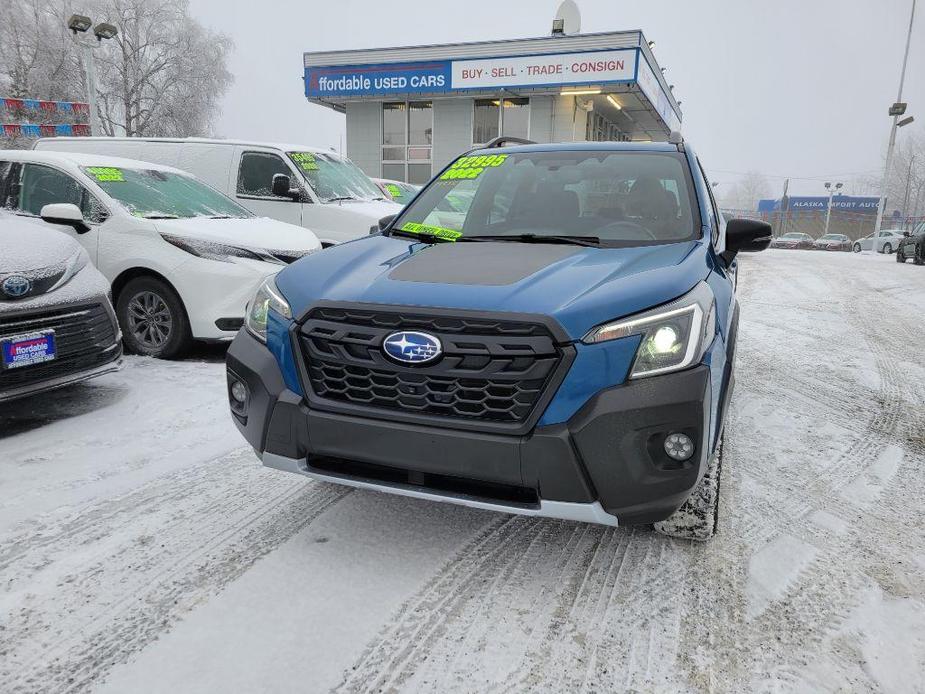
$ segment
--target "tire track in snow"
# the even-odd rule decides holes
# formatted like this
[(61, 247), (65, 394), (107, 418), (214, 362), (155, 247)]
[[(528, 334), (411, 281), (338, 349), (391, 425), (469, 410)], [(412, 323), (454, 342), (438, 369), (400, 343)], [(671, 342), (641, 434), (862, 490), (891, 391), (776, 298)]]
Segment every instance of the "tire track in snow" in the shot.
[[(4, 664), (0, 672), (0, 690), (22, 692), (81, 691), (155, 638), (199, 602), (217, 592), (347, 494), (349, 489), (301, 480), (262, 469), (248, 447), (230, 455), (173, 473), (123, 496), (101, 502), (63, 519), (51, 514), (34, 522), (34, 535), (27, 528), (0, 549), (0, 573), (6, 593), (0, 605), (6, 614), (0, 640)], [(81, 563), (73, 563), (68, 556), (73, 547), (81, 547)]]

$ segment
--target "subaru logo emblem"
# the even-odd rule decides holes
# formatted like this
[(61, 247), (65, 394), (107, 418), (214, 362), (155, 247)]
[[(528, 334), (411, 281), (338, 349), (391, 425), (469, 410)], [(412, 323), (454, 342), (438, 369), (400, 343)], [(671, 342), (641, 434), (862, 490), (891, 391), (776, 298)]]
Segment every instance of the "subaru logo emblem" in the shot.
[(382, 349), (387, 356), (399, 362), (418, 364), (432, 361), (440, 356), (442, 352), (442, 346), (440, 340), (436, 337), (427, 333), (408, 331), (403, 331), (390, 334), (384, 340)]
[(4, 279), (0, 287), (5, 295), (10, 298), (19, 298), (25, 296), (32, 289), (32, 282), (27, 278), (21, 275), (11, 275)]

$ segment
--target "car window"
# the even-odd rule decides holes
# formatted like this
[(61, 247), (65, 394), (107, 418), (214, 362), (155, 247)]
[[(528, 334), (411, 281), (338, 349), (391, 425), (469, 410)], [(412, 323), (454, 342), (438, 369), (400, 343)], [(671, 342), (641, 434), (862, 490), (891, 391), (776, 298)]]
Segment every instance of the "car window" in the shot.
[(22, 213), (39, 216), (43, 207), (48, 204), (61, 203), (75, 204), (81, 211), (85, 221), (99, 223), (105, 220), (109, 215), (105, 206), (81, 184), (71, 176), (52, 167), (30, 163), (22, 165), (18, 195), (14, 193), (9, 196), (10, 207)]
[(237, 187), (237, 194), (264, 197), (276, 197), (272, 192), (272, 182), (274, 174), (282, 174), (292, 178), (292, 171), (283, 159), (279, 156), (271, 153), (257, 152), (245, 152), (242, 156), (239, 168)]
[(146, 218), (185, 218), (200, 217), (223, 218), (251, 218), (252, 214), (229, 198), (188, 175), (163, 170), (97, 166), (93, 167), (82, 167), (83, 172), (110, 196), (135, 216)]
[(420, 194), (401, 214), (392, 228), (419, 233), (434, 233), (426, 227), (438, 227), (444, 239), (492, 235), (515, 236), (525, 234), (597, 237), (605, 246), (640, 246), (691, 240), (700, 236), (700, 219), (687, 160), (682, 153), (665, 152), (589, 151), (560, 150), (468, 155), (459, 158)]

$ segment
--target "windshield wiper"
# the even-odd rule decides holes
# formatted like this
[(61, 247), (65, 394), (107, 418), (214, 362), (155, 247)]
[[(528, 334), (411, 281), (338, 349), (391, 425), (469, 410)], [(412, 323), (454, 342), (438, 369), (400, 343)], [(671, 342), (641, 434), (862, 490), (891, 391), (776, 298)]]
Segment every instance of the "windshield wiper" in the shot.
[(233, 217), (230, 215), (211, 215), (206, 217), (209, 219), (230, 219)]
[(154, 220), (159, 219), (177, 219), (180, 217), (174, 214), (158, 213), (151, 213), (143, 215), (143, 219), (150, 219)]
[(339, 196), (337, 197), (333, 197), (326, 200), (326, 202), (347, 201), (356, 201), (360, 199), (353, 196)]
[(464, 236), (458, 239), (458, 241), (509, 241), (527, 243), (546, 243), (569, 244), (590, 247), (595, 247), (600, 246), (600, 238), (595, 236), (565, 235), (546, 235), (530, 233), (507, 235), (482, 235)]

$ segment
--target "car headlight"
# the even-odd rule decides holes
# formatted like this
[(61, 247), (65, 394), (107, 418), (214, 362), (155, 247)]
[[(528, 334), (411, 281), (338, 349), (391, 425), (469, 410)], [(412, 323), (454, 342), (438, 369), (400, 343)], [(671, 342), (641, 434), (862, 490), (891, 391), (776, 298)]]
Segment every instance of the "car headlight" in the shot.
[(188, 238), (164, 233), (160, 233), (161, 237), (169, 243), (186, 252), (201, 258), (226, 262), (231, 262), (233, 258), (242, 258), (267, 262), (283, 265), (284, 261), (276, 257), (264, 249), (249, 248), (205, 240)]
[(89, 257), (85, 249), (81, 246), (74, 254), (65, 261), (65, 268), (62, 276), (49, 291), (53, 291), (64, 285), (78, 273), (88, 265), (89, 261)]
[(594, 344), (636, 335), (642, 337), (628, 378), (638, 378), (680, 370), (700, 362), (715, 333), (715, 303), (712, 291), (706, 283), (700, 282), (692, 291), (674, 302), (643, 314), (598, 326), (586, 335), (582, 341), (587, 344)]
[(245, 320), (245, 327), (253, 336), (265, 343), (267, 339), (267, 323), (269, 310), (273, 310), (288, 320), (292, 318), (291, 308), (279, 291), (272, 277), (265, 280), (258, 289), (253, 299), (248, 305)]

